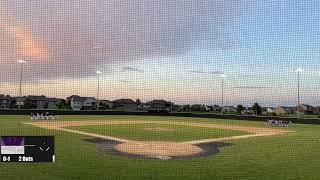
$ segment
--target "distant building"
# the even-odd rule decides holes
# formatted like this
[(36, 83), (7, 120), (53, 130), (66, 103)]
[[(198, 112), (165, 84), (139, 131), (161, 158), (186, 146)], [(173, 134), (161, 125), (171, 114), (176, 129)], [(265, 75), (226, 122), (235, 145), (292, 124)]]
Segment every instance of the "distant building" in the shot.
[(55, 98), (47, 98), (48, 108), (49, 109), (53, 109), (57, 108), (57, 106), (62, 100), (63, 99)]
[(316, 106), (318, 107), (314, 107), (314, 114), (320, 114), (320, 106)]
[(72, 95), (66, 98), (66, 102), (72, 102), (70, 101), (74, 98), (77, 98), (81, 96), (76, 95)]
[(12, 99), (13, 98), (8, 95), (6, 96), (2, 94), (0, 94), (0, 109), (9, 109), (11, 105)]
[(44, 109), (49, 107), (47, 107), (48, 105), (47, 98), (44, 96), (27, 96), (27, 99), (28, 97), (31, 101), (32, 107), (34, 109)]
[(98, 104), (100, 108), (100, 104), (102, 103), (107, 107), (105, 108), (110, 109), (114, 106), (113, 105), (112, 101), (106, 100), (98, 100)]
[(222, 108), (222, 112), (227, 113), (236, 113), (237, 111), (236, 107), (232, 106), (225, 106)]
[(215, 113), (221, 112), (222, 109), (223, 108), (217, 105), (213, 105), (212, 107), (212, 111)]
[(16, 106), (21, 107), (25, 106), (24, 105), (24, 103), (25, 97), (16, 97)]
[(247, 109), (242, 110), (241, 114), (244, 115), (252, 116), (257, 115), (257, 112), (254, 110), (250, 108), (245, 108)]
[(212, 108), (212, 106), (205, 105), (205, 109), (208, 113)]
[(304, 115), (310, 115), (314, 114), (314, 107), (310, 105), (306, 104), (301, 104), (297, 107), (299, 108), (299, 112)]
[(131, 99), (118, 99), (113, 101), (112, 100), (113, 106), (113, 108), (116, 109), (121, 109), (125, 111), (137, 111), (138, 106), (136, 102)]
[(280, 106), (275, 109), (275, 113), (278, 115), (283, 115), (294, 114), (296, 112), (297, 108), (295, 107), (290, 107)]
[(271, 107), (263, 107), (262, 110), (262, 115), (271, 115), (275, 114), (275, 108)]
[(275, 108), (269, 107), (267, 109), (266, 107), (266, 112), (269, 114), (271, 114), (275, 112)]
[(146, 105), (149, 106), (150, 109), (159, 110), (170, 110), (171, 106), (171, 102), (168, 102), (164, 100), (153, 100), (148, 102), (147, 101)]
[(95, 98), (93, 97), (82, 97), (74, 95), (67, 98), (67, 101), (70, 101), (70, 105), (73, 110), (95, 110), (96, 108), (96, 104), (97, 102)]
[(140, 103), (138, 106), (138, 110), (142, 111), (146, 111), (151, 107), (145, 104), (147, 103)]
[(61, 99), (55, 98), (48, 98), (45, 96), (33, 96), (31, 95), (26, 97), (20, 98), (18, 98), (17, 102), (19, 101), (23, 106), (23, 101), (27, 98), (31, 100), (32, 108), (33, 109), (55, 109), (57, 104), (61, 101)]

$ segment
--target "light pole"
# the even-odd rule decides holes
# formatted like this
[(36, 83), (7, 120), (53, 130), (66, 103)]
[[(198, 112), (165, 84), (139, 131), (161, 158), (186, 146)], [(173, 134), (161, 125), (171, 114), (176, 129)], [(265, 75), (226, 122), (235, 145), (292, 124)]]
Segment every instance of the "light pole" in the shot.
[(226, 78), (226, 75), (225, 74), (221, 74), (220, 76), (221, 80), (221, 103), (222, 105), (221, 114), (223, 114), (224, 102), (224, 78)]
[(96, 107), (97, 111), (99, 108), (99, 101), (98, 103), (99, 96), (100, 82), (100, 76), (102, 73), (102, 72), (98, 70), (96, 71), (97, 79), (97, 98), (96, 96), (97, 102), (97, 109)]
[(299, 108), (300, 104), (300, 76), (302, 72), (303, 74), (304, 70), (305, 69), (299, 68), (297, 70), (296, 68), (297, 77), (297, 81), (298, 85), (297, 92), (298, 99), (297, 110), (298, 118), (300, 118), (300, 106)]
[[(17, 62), (20, 66), (20, 75), (19, 90), (19, 100), (21, 100), (22, 94), (22, 85), (23, 71), (23, 67), (26, 62), (26, 61), (20, 59), (20, 60), (17, 61)], [(18, 107), (20, 110), (21, 106), (21, 102), (18, 103)]]

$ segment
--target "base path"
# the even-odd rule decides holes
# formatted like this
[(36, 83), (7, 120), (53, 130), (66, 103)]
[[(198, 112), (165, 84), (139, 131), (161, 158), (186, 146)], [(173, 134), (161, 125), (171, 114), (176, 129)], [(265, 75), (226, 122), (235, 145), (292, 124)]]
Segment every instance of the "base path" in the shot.
[[(87, 136), (110, 140), (120, 142), (115, 148), (116, 150), (121, 151), (126, 153), (143, 155), (148, 156), (169, 156), (182, 156), (187, 155), (196, 154), (201, 152), (201, 148), (195, 145), (204, 143), (217, 142), (221, 141), (241, 139), (253, 137), (269, 136), (280, 135), (291, 132), (293, 131), (283, 130), (285, 129), (265, 128), (255, 127), (234, 125), (216, 124), (200, 123), (190, 122), (166, 121), (147, 121), (143, 120), (129, 121), (100, 121), (95, 120), (91, 121), (48, 121), (25, 123), (26, 124), (31, 125), (42, 128), (67, 132), (79, 134)], [(212, 128), (245, 131), (254, 134), (217, 138), (196, 140), (183, 142), (150, 141), (138, 141), (92, 133), (69, 129), (66, 127), (78, 126), (101, 125), (117, 125), (120, 124), (158, 124), (181, 125), (187, 126), (198, 127)]]

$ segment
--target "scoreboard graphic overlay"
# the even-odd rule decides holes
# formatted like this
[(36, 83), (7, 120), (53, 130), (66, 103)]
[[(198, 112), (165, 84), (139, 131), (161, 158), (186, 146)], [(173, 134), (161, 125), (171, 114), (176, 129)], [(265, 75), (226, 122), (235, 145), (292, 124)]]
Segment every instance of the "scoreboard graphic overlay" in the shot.
[(0, 136), (0, 143), (1, 153), (0, 151), (1, 157), (0, 162), (55, 162), (54, 145), (54, 136)]

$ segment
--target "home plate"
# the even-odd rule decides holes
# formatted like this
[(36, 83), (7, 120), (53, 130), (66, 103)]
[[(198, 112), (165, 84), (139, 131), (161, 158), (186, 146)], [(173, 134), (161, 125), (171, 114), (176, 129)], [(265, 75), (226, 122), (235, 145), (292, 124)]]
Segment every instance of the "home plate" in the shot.
[(162, 160), (168, 160), (172, 159), (172, 157), (166, 156), (155, 156), (154, 158)]

